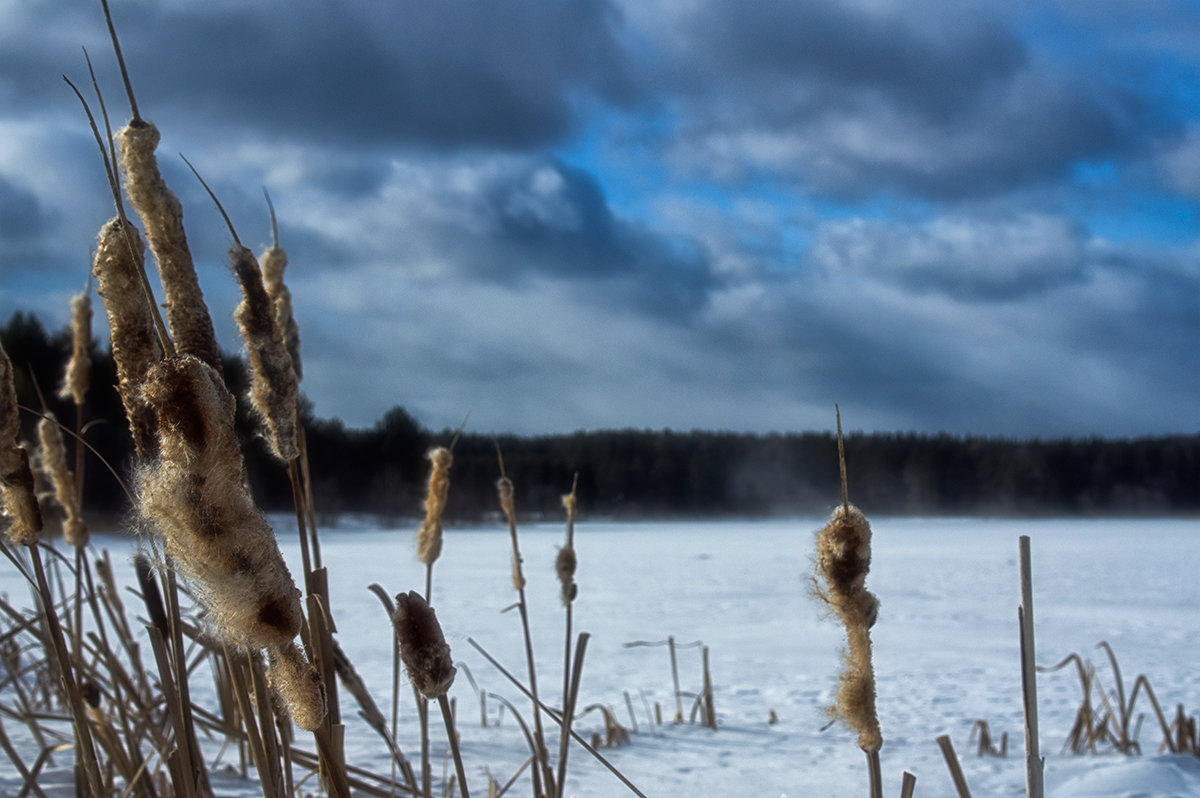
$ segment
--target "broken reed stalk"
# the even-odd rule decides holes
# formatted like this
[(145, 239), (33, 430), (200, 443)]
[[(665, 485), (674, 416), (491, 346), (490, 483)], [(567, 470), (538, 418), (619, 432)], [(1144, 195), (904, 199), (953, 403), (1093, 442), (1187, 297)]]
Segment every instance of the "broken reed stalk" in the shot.
[[(549, 766), (537, 687), (536, 672), (525, 588), (526, 582), (523, 572), (516, 522), (514, 488), (512, 481), (505, 475), (502, 455), (497, 441), (496, 446), (501, 476), (497, 483), (500, 504), (508, 523), (512, 548), (512, 579), (514, 588), (518, 594), (518, 609), (522, 625), (530, 690), (533, 698), (533, 715), (537, 762), (532, 770), (532, 779), (535, 798), (545, 795), (554, 795), (553, 776)], [(543, 790), (543, 779), (548, 783)]]
[(944, 734), (937, 737), (937, 742), (941, 750), (959, 798), (971, 798), (971, 794), (957, 756), (955, 752), (949, 735)]
[(1043, 778), (1043, 763), (1040, 755), (1034, 639), (1034, 625), (1030, 541), (1029, 536), (1019, 536), (1020, 583), (1021, 603), (1018, 611), (1024, 715), (1026, 790), (1028, 798), (1044, 798)]

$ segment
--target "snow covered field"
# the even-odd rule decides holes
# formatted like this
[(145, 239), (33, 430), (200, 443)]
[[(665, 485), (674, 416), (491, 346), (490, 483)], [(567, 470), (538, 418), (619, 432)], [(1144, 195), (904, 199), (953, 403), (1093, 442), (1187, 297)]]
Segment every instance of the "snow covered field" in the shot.
[[(631, 732), (630, 744), (602, 752), (648, 796), (863, 796), (867, 794), (865, 759), (850, 732), (828, 723), (823, 712), (836, 687), (843, 631), (809, 594), (813, 537), (823, 518), (784, 521), (638, 524), (582, 523), (577, 528), (575, 631), (591, 633), (579, 705), (606, 704)], [(1038, 662), (1049, 666), (1074, 651), (1095, 663), (1103, 686), (1112, 687), (1109, 666), (1098, 641), (1112, 644), (1129, 690), (1136, 675), (1145, 673), (1169, 717), (1180, 702), (1190, 715), (1200, 710), (1200, 677), (1192, 658), (1199, 595), (1200, 523), (1193, 521), (1001, 521), (874, 518), (874, 558), (867, 586), (881, 598), (881, 613), (873, 631), (885, 793), (898, 796), (903, 770), (917, 775), (916, 796), (948, 798), (956, 794), (935, 739), (950, 734), (975, 798), (1025, 795), (1017, 628), (1019, 535), (1031, 535)], [(502, 695), (527, 714), (529, 703), (466, 642), (470, 636), (515, 674), (525, 675), (519, 617), (503, 610), (514, 602), (507, 530), (498, 526), (447, 530), (443, 555), (435, 566), (433, 600), (454, 655), (484, 690)], [(377, 581), (391, 594), (424, 587), (424, 569), (415, 557), (412, 530), (384, 530), (351, 523), (322, 530), (323, 558), (331, 576), (331, 600), (340, 641), (382, 708), (390, 707), (391, 627), (369, 585)], [(1047, 796), (1149, 798), (1200, 795), (1200, 758), (1157, 755), (1161, 735), (1144, 699), (1140, 758), (1111, 753), (1082, 757), (1061, 753), (1081, 698), (1078, 678), (1072, 668), (1038, 676)], [(541, 691), (549, 704), (561, 690), (563, 613), (552, 562), (564, 538), (561, 525), (524, 526), (521, 537)], [(453, 689), (466, 764), (474, 791), (484, 795), (486, 769), (505, 782), (527, 755), (517, 724), (491, 700), (487, 728), (480, 725), (480, 705), (462, 667)], [(719, 729), (669, 723), (675, 706), (667, 648), (624, 646), (632, 641), (661, 641), (669, 637), (708, 646)], [(566, 794), (594, 798), (631, 794), (577, 745), (571, 752)], [(343, 694), (349, 763), (387, 773), (385, 750)], [(1009, 737), (1008, 758), (979, 758), (968, 738), (977, 719)], [(681, 689), (695, 692), (701, 687), (700, 649), (679, 649)], [(400, 745), (412, 758), (418, 748), (410, 690), (402, 687)], [(296, 564), (295, 532), (277, 518), (286, 557)], [(260, 795), (252, 786), (221, 778), (222, 795)], [(594, 711), (576, 725), (585, 738), (603, 725)], [(11, 573), (2, 573), (0, 590), (23, 596)], [(660, 703), (666, 725), (656, 727), (647, 708)], [(509, 795), (529, 795), (525, 776)], [(122, 541), (100, 538), (96, 545), (117, 549)], [(0, 796), (11, 781), (0, 764)]]

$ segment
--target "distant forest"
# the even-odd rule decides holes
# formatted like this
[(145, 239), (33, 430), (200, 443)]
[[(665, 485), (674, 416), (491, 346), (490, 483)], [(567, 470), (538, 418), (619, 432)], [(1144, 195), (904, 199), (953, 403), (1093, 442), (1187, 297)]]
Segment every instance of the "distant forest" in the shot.
[[(505, 470), (514, 483), (518, 510), (532, 518), (562, 518), (561, 499), (577, 473), (580, 508), (586, 516), (618, 518), (757, 516), (825, 513), (841, 499), (835, 438), (831, 432), (752, 434), (727, 432), (624, 429), (529, 437), (479, 435), (466, 430), (456, 441), (447, 520), (477, 520), (496, 512), (497, 442), (502, 452)], [(1149, 438), (1025, 440), (904, 433), (851, 434), (845, 440), (850, 499), (870, 514), (1027, 516), (1042, 515), (1191, 515), (1200, 510), (1200, 433)], [(451, 443), (455, 430), (427, 430), (401, 406), (394, 407), (370, 429), (347, 428), (340, 420), (315, 417), (310, 403), (302, 406), (317, 509), (327, 515), (367, 512), (398, 523), (421, 514), (429, 447)], [(73, 429), (75, 409), (55, 397), (71, 345), (68, 330), (49, 333), (35, 316), (17, 312), (0, 330), (0, 339), (15, 367), (19, 402), (40, 408), (35, 382), (58, 420)], [(109, 351), (93, 348), (86, 439), (121, 476), (127, 475), (132, 452)], [(244, 362), (225, 356), (226, 381), (239, 400), (239, 422), (251, 485), (262, 507), (278, 511), (292, 507), (286, 471), (265, 452), (242, 398), (248, 385)], [(128, 509), (128, 500), (117, 479), (92, 455), (87, 461), (85, 504), (89, 512), (114, 517)], [(25, 417), (25, 437), (32, 441), (35, 416)]]

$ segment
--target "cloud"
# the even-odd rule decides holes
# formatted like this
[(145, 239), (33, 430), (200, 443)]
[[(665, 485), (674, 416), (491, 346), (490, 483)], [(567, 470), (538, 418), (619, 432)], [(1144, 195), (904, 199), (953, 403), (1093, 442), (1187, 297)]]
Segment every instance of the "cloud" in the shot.
[(984, 196), (1062, 175), (1072, 162), (1139, 147), (1134, 128), (1144, 104), (1128, 92), (1073, 76), (1038, 58), (1002, 21), (973, 6), (949, 6), (938, 2), (895, 4), (765, 2), (751, 9), (730, 0), (704, 0), (669, 20), (683, 29), (666, 79), (675, 81), (676, 96), (670, 107), (679, 128), (666, 145), (677, 168), (723, 180), (754, 180), (769, 174), (833, 196), (862, 198), (890, 188), (937, 200)]

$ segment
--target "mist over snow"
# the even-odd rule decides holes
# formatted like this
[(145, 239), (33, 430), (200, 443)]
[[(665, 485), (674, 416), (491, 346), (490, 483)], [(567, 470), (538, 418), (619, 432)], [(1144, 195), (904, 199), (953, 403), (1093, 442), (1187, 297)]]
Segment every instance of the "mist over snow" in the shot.
[[(1200, 14), (1193, 3), (838, 0), (647, 2), (620, 0), (458, 0), (427, 6), (368, 0), (353, 4), (113, 1), (113, 11), (142, 113), (162, 130), (161, 168), (184, 204), (188, 235), (223, 347), (240, 347), (230, 317), (238, 293), (226, 263), (229, 233), (176, 152), (185, 153), (219, 194), (245, 243), (261, 248), (270, 241), (263, 187), (275, 202), (303, 344), (307, 392), (318, 414), (368, 426), (398, 403), (429, 427), (456, 427), (468, 410), (475, 428), (529, 434), (600, 428), (829, 429), (836, 401), (850, 429), (1031, 436), (1176, 434), (1200, 428)], [(66, 324), (68, 296), (84, 288), (96, 230), (114, 212), (94, 141), (62, 74), (87, 87), (86, 46), (116, 124), (128, 115), (98, 2), (37, 0), (0, 6), (0, 318), (28, 309), (54, 328)]]

